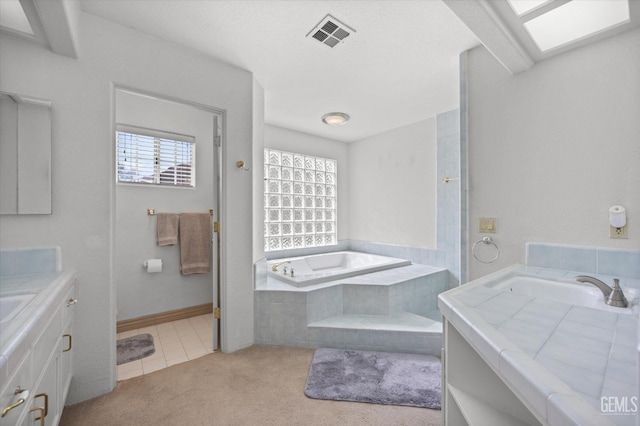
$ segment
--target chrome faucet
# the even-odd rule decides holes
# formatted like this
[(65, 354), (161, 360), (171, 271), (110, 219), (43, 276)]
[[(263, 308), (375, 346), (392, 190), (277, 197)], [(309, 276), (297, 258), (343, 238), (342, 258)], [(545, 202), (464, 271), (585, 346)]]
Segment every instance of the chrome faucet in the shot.
[(613, 280), (614, 284), (612, 288), (600, 280), (586, 275), (580, 275), (575, 277), (576, 280), (580, 282), (587, 282), (593, 284), (601, 290), (604, 296), (606, 304), (615, 307), (628, 307), (628, 302), (622, 290), (619, 285), (619, 279), (616, 278)]
[(272, 271), (276, 272), (278, 271), (278, 267), (284, 264), (288, 264), (291, 262), (289, 261), (282, 261), (284, 262), (277, 263), (272, 266)]

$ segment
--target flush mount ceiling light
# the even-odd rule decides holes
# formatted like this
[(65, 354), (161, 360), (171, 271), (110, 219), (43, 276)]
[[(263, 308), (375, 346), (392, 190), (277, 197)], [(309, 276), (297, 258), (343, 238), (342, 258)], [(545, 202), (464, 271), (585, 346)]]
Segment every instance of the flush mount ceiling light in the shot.
[(345, 124), (350, 118), (349, 114), (338, 112), (332, 112), (323, 115), (321, 119), (326, 124), (332, 126), (336, 126)]
[(314, 39), (332, 48), (334, 47), (346, 39), (351, 33), (355, 33), (356, 31), (329, 14), (327, 14), (306, 36)]

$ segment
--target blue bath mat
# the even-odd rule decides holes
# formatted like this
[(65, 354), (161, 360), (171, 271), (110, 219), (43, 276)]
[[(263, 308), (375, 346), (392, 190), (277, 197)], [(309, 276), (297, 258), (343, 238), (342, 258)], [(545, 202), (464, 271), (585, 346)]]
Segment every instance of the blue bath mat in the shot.
[(321, 348), (315, 351), (304, 393), (311, 398), (421, 407), (435, 409), (441, 409), (441, 364), (438, 358), (426, 355), (376, 352)]

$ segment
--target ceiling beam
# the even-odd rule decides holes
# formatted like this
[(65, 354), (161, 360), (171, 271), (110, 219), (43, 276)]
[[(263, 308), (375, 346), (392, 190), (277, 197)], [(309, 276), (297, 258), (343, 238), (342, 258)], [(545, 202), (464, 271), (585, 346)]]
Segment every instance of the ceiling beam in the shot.
[(79, 23), (81, 11), (79, 2), (75, 0), (20, 0), (21, 4), (39, 42), (50, 47), (54, 53), (77, 59), (79, 56)]
[(524, 49), (485, 0), (442, 0), (478, 38), (481, 42), (507, 70), (514, 74), (530, 69), (534, 64), (534, 60)]

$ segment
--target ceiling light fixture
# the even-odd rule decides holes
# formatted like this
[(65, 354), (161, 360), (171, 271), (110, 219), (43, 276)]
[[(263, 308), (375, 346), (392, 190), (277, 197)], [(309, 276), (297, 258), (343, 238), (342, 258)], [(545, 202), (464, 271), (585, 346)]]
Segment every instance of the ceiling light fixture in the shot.
[(326, 124), (332, 126), (336, 126), (345, 124), (351, 118), (348, 114), (340, 112), (332, 112), (323, 115), (321, 119)]

